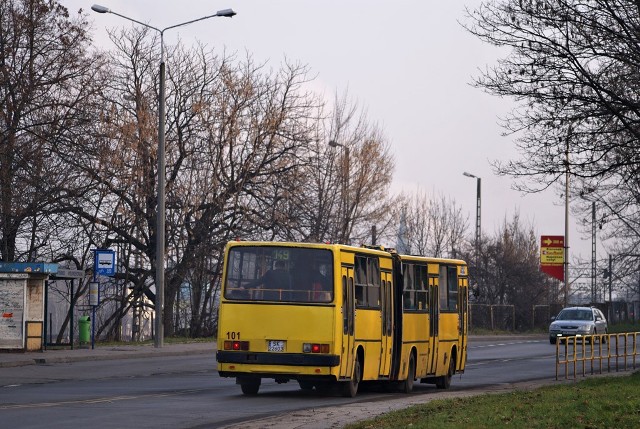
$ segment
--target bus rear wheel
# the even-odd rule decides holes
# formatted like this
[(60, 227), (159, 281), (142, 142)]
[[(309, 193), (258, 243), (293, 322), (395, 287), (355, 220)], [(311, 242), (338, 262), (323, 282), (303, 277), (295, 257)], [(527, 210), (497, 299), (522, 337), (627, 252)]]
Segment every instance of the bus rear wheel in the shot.
[(413, 353), (411, 353), (409, 361), (409, 365), (408, 370), (407, 379), (400, 383), (400, 391), (404, 393), (412, 393), (415, 378), (415, 374), (416, 368), (415, 359)]
[(350, 381), (344, 383), (343, 390), (343, 396), (352, 398), (356, 396), (358, 389), (359, 384), (361, 380), (362, 375), (360, 358), (359, 357), (355, 359), (353, 374)]
[(254, 396), (258, 393), (260, 386), (261, 382), (261, 378), (245, 378), (241, 379), (238, 379), (238, 385), (239, 383), (243, 394), (249, 396)]
[(436, 378), (436, 387), (439, 389), (448, 389), (451, 384), (451, 380), (455, 371), (455, 364), (456, 364), (454, 356), (451, 356), (449, 366), (446, 375)]

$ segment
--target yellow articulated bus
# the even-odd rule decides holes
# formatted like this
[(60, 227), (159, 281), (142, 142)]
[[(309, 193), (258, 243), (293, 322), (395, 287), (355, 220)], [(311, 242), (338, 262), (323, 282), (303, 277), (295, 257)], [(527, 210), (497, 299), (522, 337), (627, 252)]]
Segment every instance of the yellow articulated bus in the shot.
[(330, 391), (337, 386), (345, 396), (355, 397), (360, 383), (372, 381), (388, 384), (404, 392), (410, 392), (416, 379), (424, 383), (434, 383), (439, 388), (449, 388), (453, 374), (464, 372), (467, 350), (468, 280), (466, 263), (460, 260), (400, 255), (390, 249), (329, 244), (233, 241), (225, 249), (222, 293), (218, 318), (217, 369), (221, 377), (234, 377), (245, 395), (257, 395), (263, 378), (270, 378), (281, 384), (295, 379), (304, 390)]

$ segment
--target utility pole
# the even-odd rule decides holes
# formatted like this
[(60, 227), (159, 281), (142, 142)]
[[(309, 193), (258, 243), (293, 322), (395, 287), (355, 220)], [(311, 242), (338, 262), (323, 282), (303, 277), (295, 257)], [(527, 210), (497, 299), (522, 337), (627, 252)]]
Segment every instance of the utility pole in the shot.
[(613, 258), (611, 254), (609, 254), (609, 265), (608, 272), (609, 286), (609, 300), (608, 313), (607, 318), (610, 324), (612, 321), (612, 309), (613, 305), (612, 300), (612, 276), (613, 278), (612, 266)]
[(566, 139), (565, 164), (565, 225), (564, 248), (564, 306), (567, 307), (569, 299), (569, 287), (570, 283), (569, 272), (569, 203), (570, 181), (570, 168), (569, 149), (570, 139), (572, 132), (572, 127), (569, 126)]
[(592, 303), (597, 302), (597, 282), (596, 245), (596, 204), (594, 200), (592, 203), (592, 271), (591, 275)]

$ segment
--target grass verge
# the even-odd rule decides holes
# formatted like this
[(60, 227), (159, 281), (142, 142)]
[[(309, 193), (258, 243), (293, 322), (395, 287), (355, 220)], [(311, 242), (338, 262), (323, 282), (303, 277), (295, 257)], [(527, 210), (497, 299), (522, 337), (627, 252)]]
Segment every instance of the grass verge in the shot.
[(451, 429), (456, 428), (494, 428), (498, 427), (525, 428), (640, 428), (640, 372), (636, 372), (628, 376), (604, 377), (586, 379), (574, 384), (565, 384), (558, 386), (548, 386), (530, 391), (517, 391), (501, 394), (485, 394), (473, 397), (431, 401), (426, 404), (388, 413), (372, 419), (348, 425), (347, 429), (426, 428)]

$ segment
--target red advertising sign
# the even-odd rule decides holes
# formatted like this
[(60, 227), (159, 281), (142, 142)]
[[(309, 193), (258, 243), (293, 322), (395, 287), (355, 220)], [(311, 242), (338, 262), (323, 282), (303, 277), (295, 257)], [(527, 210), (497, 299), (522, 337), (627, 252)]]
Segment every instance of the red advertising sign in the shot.
[(564, 265), (565, 259), (564, 236), (541, 236), (540, 261), (541, 271), (561, 281), (564, 281)]

